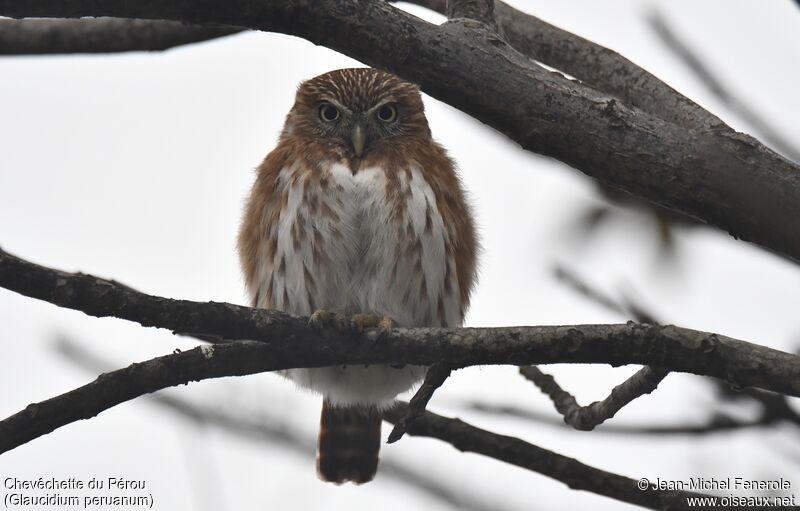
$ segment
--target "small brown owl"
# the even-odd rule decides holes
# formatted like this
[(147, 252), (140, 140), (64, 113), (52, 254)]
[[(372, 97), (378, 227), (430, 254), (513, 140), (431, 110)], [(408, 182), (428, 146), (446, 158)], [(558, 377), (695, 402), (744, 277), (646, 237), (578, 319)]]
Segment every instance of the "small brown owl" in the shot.
[[(453, 164), (442, 147), (432, 140), (418, 87), (388, 73), (368, 68), (336, 70), (301, 83), (277, 144), (260, 166), (245, 211), (239, 237), (239, 251), (248, 290), (254, 307), (273, 308), (318, 319), (331, 313), (389, 318), (399, 326), (461, 326), (475, 277), (477, 243), (473, 221)], [(424, 376), (423, 366), (360, 365), (287, 370), (285, 376), (323, 396), (317, 463), (318, 474), (324, 481), (364, 483), (372, 479), (377, 471), (382, 410), (390, 405), (398, 394), (408, 390)]]

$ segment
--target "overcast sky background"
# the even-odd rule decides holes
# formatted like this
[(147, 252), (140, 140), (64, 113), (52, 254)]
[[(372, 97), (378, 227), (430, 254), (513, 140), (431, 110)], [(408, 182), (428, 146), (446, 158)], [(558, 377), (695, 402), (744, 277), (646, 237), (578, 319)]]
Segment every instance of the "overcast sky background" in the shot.
[[(243, 203), (256, 167), (275, 142), (299, 82), (332, 69), (361, 65), (332, 51), (290, 36), (250, 33), (153, 54), (0, 58), (0, 244), (5, 250), (44, 265), (116, 279), (145, 292), (169, 297), (247, 303), (234, 245)], [(668, 321), (792, 351), (800, 347), (800, 268), (715, 230), (700, 228), (678, 233), (677, 262), (664, 266), (651, 218), (621, 210), (589, 240), (576, 240), (574, 226), (583, 211), (601, 202), (590, 179), (558, 162), (523, 151), (497, 133), (451, 107), (428, 97), (424, 98), (433, 134), (458, 162), (473, 204), (484, 247), (479, 282), (467, 320), (468, 326), (611, 323), (627, 320), (583, 299), (551, 276), (554, 263), (563, 264), (609, 293), (628, 292)], [(147, 480), (158, 510), (312, 509), (324, 503), (327, 509), (450, 509), (446, 505), (385, 475), (362, 487), (327, 485), (317, 481), (311, 456), (194, 424), (154, 405), (150, 395), (111, 409), (91, 420), (73, 424), (0, 456), (0, 477), (122, 477)], [(622, 53), (742, 131), (752, 130), (724, 108), (660, 42), (645, 22), (646, 9), (656, 6), (724, 81), (789, 139), (800, 145), (800, 29), (800, 10), (791, 0), (750, 1), (518, 0), (513, 5)], [(782, 427), (698, 438), (659, 438), (575, 432), (540, 424), (464, 411), (463, 400), (513, 404), (555, 415), (550, 404), (510, 366), (459, 370), (436, 395), (429, 408), (497, 432), (516, 436), (605, 470), (637, 478), (684, 479), (690, 477), (788, 478), (800, 499), (800, 451), (796, 428)], [(89, 382), (95, 375), (69, 363), (53, 349), (55, 339), (64, 335), (109, 361), (108, 370), (194, 346), (195, 342), (119, 320), (92, 318), (0, 289), (0, 416)], [(505, 509), (634, 509), (535, 474), (453, 449), (438, 441), (409, 437), (382, 449), (382, 456)], [(266, 421), (280, 420), (315, 443), (320, 400), (273, 374), (206, 381), (167, 391), (193, 402)], [(711, 385), (699, 377), (673, 373), (656, 392), (624, 408), (613, 423), (654, 425), (700, 423), (719, 407)], [(637, 367), (548, 367), (583, 404), (599, 399)], [(429, 19), (442, 20), (418, 8), (407, 8)]]

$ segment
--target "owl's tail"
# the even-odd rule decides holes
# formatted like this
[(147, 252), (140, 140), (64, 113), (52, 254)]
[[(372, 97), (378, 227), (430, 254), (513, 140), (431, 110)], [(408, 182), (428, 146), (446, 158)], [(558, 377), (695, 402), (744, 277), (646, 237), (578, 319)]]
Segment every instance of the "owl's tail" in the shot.
[(380, 447), (381, 415), (375, 407), (360, 406), (346, 407), (334, 407), (328, 400), (324, 400), (321, 415), (321, 424), (318, 441), (317, 471), (321, 480), (339, 484), (349, 481), (359, 484), (372, 480), (376, 474)]

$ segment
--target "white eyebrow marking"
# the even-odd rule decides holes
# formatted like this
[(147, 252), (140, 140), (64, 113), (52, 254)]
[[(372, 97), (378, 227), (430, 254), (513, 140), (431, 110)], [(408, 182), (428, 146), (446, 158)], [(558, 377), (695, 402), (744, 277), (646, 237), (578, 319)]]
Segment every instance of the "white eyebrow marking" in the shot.
[(325, 95), (320, 96), (321, 101), (329, 102), (341, 110), (349, 114), (353, 113), (351, 109), (348, 108), (336, 100), (329, 96)]

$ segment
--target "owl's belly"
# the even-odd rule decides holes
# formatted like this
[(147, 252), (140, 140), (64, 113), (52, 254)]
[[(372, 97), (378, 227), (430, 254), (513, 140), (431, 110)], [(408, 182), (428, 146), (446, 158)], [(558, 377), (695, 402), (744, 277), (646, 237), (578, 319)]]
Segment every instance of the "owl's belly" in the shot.
[[(391, 317), (399, 326), (454, 326), (460, 324), (457, 284), (449, 268), (453, 263), (447, 256), (445, 230), (431, 190), (417, 169), (409, 169), (392, 187), (381, 168), (365, 169), (354, 175), (345, 166), (333, 165), (328, 174), (330, 181), (324, 186), (313, 180), (298, 183), (289, 190), (286, 212), (281, 216), (275, 266), (271, 277), (274, 306), (295, 314), (308, 315), (319, 309), (348, 314), (367, 313)], [(285, 374), (302, 386), (320, 392), (333, 403), (389, 405), (396, 395), (410, 389), (424, 374), (424, 367), (412, 366), (396, 369), (382, 365), (370, 365), (288, 370)]]

